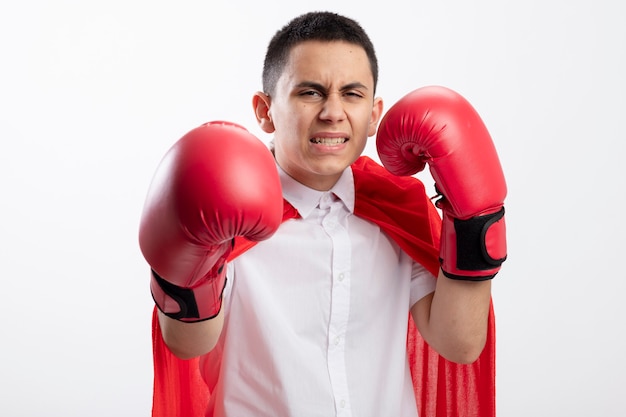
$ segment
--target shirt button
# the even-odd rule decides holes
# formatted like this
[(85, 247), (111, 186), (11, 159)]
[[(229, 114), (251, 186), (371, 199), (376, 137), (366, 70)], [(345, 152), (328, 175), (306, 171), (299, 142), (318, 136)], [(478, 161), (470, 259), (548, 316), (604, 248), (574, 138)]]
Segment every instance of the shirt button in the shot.
[(340, 407), (343, 408), (345, 407), (346, 403), (346, 402), (343, 398), (340, 402)]
[(340, 343), (340, 337), (336, 337), (334, 340), (334, 344), (337, 345)]
[(340, 282), (344, 280), (345, 276), (344, 273), (340, 273), (338, 277), (338, 279)]

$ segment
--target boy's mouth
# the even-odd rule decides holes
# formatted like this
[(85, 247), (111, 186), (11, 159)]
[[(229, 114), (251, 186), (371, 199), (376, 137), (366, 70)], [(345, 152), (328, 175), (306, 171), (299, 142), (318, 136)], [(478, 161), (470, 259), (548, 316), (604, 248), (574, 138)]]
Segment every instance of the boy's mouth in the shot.
[(331, 146), (342, 144), (348, 141), (348, 139), (346, 138), (327, 138), (315, 137), (317, 138), (313, 138), (309, 141), (316, 144), (321, 144)]

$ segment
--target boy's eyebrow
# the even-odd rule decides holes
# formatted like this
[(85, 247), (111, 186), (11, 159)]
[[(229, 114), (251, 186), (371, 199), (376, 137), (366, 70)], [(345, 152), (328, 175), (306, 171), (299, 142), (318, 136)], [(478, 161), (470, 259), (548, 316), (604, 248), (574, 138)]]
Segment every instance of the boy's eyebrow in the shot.
[[(297, 84), (295, 88), (312, 88), (321, 91), (327, 91), (326, 87), (319, 83), (311, 81), (304, 81)], [(340, 91), (343, 91), (355, 89), (363, 89), (368, 90), (367, 86), (359, 82), (354, 82), (345, 85), (340, 88)]]

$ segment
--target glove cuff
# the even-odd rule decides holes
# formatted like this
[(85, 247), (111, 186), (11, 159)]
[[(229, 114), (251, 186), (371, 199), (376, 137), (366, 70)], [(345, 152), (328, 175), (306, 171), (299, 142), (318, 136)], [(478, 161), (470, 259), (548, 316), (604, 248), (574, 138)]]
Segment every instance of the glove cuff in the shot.
[(217, 316), (222, 307), (222, 297), (226, 282), (226, 263), (222, 263), (213, 267), (206, 276), (193, 288), (180, 287), (167, 281), (152, 270), (150, 287), (152, 295), (156, 305), (166, 316), (180, 321), (192, 323), (211, 319)]
[(498, 211), (488, 214), (477, 216), (464, 220), (453, 218), (444, 211), (440, 257), (441, 267), (445, 276), (454, 279), (480, 281), (494, 278), (507, 256), (506, 239), (506, 231), (504, 215), (505, 211), (502, 206)]

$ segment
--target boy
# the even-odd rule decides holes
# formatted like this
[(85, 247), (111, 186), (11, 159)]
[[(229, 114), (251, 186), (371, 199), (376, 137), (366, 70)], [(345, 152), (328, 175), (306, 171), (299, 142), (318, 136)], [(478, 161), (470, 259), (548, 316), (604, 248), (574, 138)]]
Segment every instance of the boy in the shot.
[[(297, 17), (275, 34), (268, 47), (263, 70), (263, 91), (253, 95), (253, 106), (260, 128), (273, 136), (272, 155), (243, 129), (227, 122), (209, 123), (191, 131), (174, 146), (160, 166), (148, 196), (140, 230), (140, 246), (152, 270), (151, 289), (159, 312), (155, 338), (184, 363), (198, 370), (210, 392), (208, 399), (175, 399), (183, 415), (234, 416), (418, 416), (418, 410), (407, 352), (407, 318), (409, 314), (426, 343), (449, 361), (468, 365), (477, 360), (487, 341), (491, 280), (500, 264), (487, 274), (455, 270), (446, 274), (437, 267), (440, 221), (417, 179), (394, 179), (371, 161), (360, 157), (368, 138), (375, 135), (383, 114), (383, 101), (375, 96), (378, 73), (376, 56), (370, 39), (355, 21), (333, 13), (315, 12)], [(403, 145), (379, 137), (379, 149), (396, 154)], [(394, 234), (394, 229), (414, 228), (409, 246)], [(405, 223), (396, 219), (396, 205), (401, 211), (407, 198), (411, 213)], [(408, 184), (402, 197), (389, 197), (387, 187), (398, 188), (398, 184)], [(391, 227), (376, 211), (390, 205)], [(172, 416), (169, 406), (155, 402), (155, 409)], [(167, 366), (165, 361), (155, 351), (155, 366)], [(377, 201), (375, 192), (386, 199)]]

